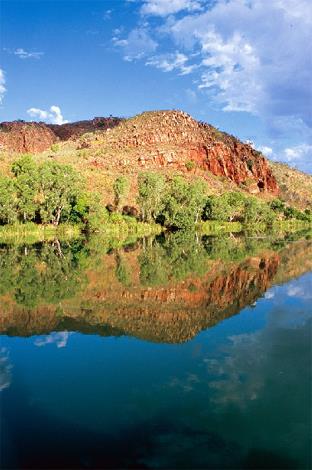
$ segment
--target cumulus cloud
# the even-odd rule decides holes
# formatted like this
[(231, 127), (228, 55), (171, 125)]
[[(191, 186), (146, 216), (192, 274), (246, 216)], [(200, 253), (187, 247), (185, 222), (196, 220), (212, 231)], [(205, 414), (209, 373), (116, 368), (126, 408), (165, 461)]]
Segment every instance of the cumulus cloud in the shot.
[(176, 53), (160, 55), (151, 57), (146, 61), (146, 65), (156, 66), (155, 67), (166, 72), (170, 72), (174, 70), (178, 71), (180, 75), (186, 75), (191, 73), (194, 69), (198, 67), (196, 64), (190, 65), (192, 64), (187, 64), (188, 58), (186, 55), (179, 52), (174, 52)]
[(125, 60), (131, 61), (144, 58), (146, 55), (154, 52), (158, 46), (158, 44), (150, 35), (146, 28), (142, 27), (143, 28), (137, 28), (131, 31), (126, 38), (121, 39), (118, 35), (113, 37), (113, 41), (114, 45), (118, 47), (122, 50), (123, 54)]
[(26, 51), (26, 50), (22, 48), (18, 48), (14, 50), (13, 53), (15, 55), (21, 59), (39, 59), (45, 54), (42, 52), (34, 52)]
[(6, 91), (5, 82), (5, 77), (4, 72), (1, 68), (0, 71), (0, 104), (2, 103), (3, 97)]
[(167, 25), (167, 33), (171, 35), (176, 43), (189, 48), (197, 46), (201, 51), (201, 60), (206, 69), (202, 73), (200, 87), (213, 89), (215, 98), (223, 107), (224, 111), (245, 111), (264, 116), (293, 116), (301, 119), (310, 125), (312, 118), (310, 109), (312, 94), (310, 79), (312, 68), (312, 60), (307, 57), (305, 45), (311, 43), (311, 27), (312, 23), (308, 0), (302, 0), (294, 4), (293, 0), (273, 0), (267, 3), (260, 0), (231, 0), (227, 1), (219, 0), (212, 8), (197, 15), (187, 15), (176, 21), (170, 21)]
[(61, 110), (59, 106), (54, 105), (50, 107), (49, 111), (48, 111), (33, 107), (27, 110), (27, 112), (31, 118), (39, 119), (39, 120), (48, 122), (49, 123), (62, 125), (61, 124), (69, 123), (67, 119), (66, 121), (63, 117)]
[(192, 11), (201, 9), (201, 5), (200, 1), (192, 0), (145, 0), (141, 8), (141, 12), (143, 15), (166, 16), (177, 13), (183, 10)]
[[(192, 86), (195, 93), (207, 96), (209, 103), (226, 112), (246, 112), (260, 118), (266, 128), (268, 139), (292, 139), (295, 148), (281, 148), (286, 144), (263, 146), (263, 153), (279, 160), (293, 162), (302, 167), (310, 157), (310, 145), (312, 141), (312, 89), (311, 85), (312, 67), (312, 56), (307, 51), (307, 46), (312, 40), (312, 12), (310, 0), (216, 0), (212, 1), (192, 0), (144, 0), (139, 10), (141, 17), (137, 27), (121, 38), (121, 33), (113, 38), (114, 44), (122, 49), (126, 60), (144, 59), (146, 65), (154, 67), (162, 71), (185, 75), (192, 74)], [(161, 53), (154, 54), (155, 49)]]
[(296, 146), (292, 147), (285, 148), (284, 153), (286, 157), (286, 158), (289, 162), (293, 162), (294, 160), (298, 160), (302, 159), (308, 155), (312, 158), (312, 145), (305, 144), (301, 144)]

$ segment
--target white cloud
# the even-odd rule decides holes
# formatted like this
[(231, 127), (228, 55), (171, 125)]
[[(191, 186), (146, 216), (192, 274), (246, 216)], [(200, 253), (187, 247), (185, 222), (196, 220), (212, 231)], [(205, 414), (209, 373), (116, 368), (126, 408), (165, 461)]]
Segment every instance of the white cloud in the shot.
[(21, 59), (29, 59), (33, 58), (35, 59), (39, 59), (45, 54), (42, 52), (29, 52), (22, 48), (18, 48), (13, 51), (13, 54), (17, 56)]
[(262, 153), (267, 156), (272, 156), (273, 154), (273, 149), (271, 147), (265, 146), (260, 146), (256, 148), (258, 149), (256, 150), (258, 150)]
[(63, 124), (68, 123), (68, 120), (64, 120), (60, 107), (54, 105), (50, 107), (49, 111), (38, 109), (40, 108), (35, 108), (33, 107), (27, 110), (27, 114), (28, 113), (30, 117), (34, 118), (54, 124), (59, 124), (59, 125)]
[(202, 74), (200, 86), (211, 89), (216, 100), (223, 105), (225, 111), (245, 111), (262, 116), (293, 116), (298, 117), (311, 124), (312, 118), (310, 110), (312, 94), (310, 83), (312, 60), (307, 55), (305, 45), (311, 43), (311, 5), (309, 0), (301, 0), (295, 3), (291, 0), (274, 0), (267, 2), (260, 0), (219, 0), (212, 8), (196, 15), (187, 15), (176, 21), (168, 20), (166, 28), (168, 34), (180, 45), (190, 48), (197, 47), (201, 48), (201, 60), (206, 69)]
[(166, 16), (177, 13), (183, 10), (192, 11), (201, 9), (201, 2), (194, 0), (145, 0), (141, 9), (141, 14), (143, 15)]
[(2, 103), (3, 97), (6, 91), (5, 82), (5, 77), (4, 72), (1, 68), (0, 71), (0, 103)]
[(146, 55), (155, 51), (158, 45), (156, 41), (150, 36), (146, 28), (137, 28), (132, 30), (127, 37), (122, 39), (117, 36), (113, 37), (113, 41), (114, 45), (122, 49), (125, 60), (130, 61), (140, 59), (146, 56)]
[[(125, 60), (144, 59), (146, 65), (155, 67), (164, 72), (172, 72), (180, 75), (195, 74), (189, 89), (206, 96), (209, 103), (226, 112), (246, 112), (260, 118), (266, 129), (269, 144), (258, 148), (272, 158), (293, 163), (305, 170), (311, 171), (312, 161), (311, 143), (312, 139), (312, 55), (307, 52), (307, 47), (312, 41), (312, 17), (311, 0), (210, 0), (144, 0), (139, 10), (141, 17), (137, 27), (122, 39), (120, 33), (113, 40), (123, 51)], [(286, 147), (285, 142), (294, 141), (293, 147)], [(154, 54), (155, 49), (161, 53)]]
[(170, 72), (174, 70), (178, 71), (180, 75), (186, 75), (192, 72), (192, 71), (199, 66), (195, 65), (187, 65), (188, 59), (186, 55), (179, 52), (174, 52), (176, 53), (154, 56), (146, 61), (146, 65), (150, 65), (162, 70), (165, 72)]
[(308, 155), (312, 155), (312, 145), (305, 144), (302, 144), (292, 147), (285, 148), (284, 153), (286, 157), (286, 158), (289, 162), (293, 162), (295, 160), (301, 159)]

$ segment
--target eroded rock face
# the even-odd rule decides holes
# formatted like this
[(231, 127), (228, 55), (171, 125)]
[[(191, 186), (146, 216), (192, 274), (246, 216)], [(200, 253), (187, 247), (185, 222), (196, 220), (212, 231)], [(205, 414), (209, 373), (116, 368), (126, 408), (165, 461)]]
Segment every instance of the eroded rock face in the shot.
[[(268, 192), (275, 194), (280, 190), (265, 157), (248, 144), (244, 144), (234, 137), (218, 130), (212, 126), (195, 120), (186, 113), (179, 111), (157, 111), (155, 112), (147, 112), (124, 121), (118, 126), (94, 138), (90, 136), (81, 137), (80, 148), (96, 148), (98, 154), (102, 154), (104, 159), (110, 159), (115, 155), (129, 166), (137, 165), (138, 168), (155, 169), (166, 167), (186, 172), (199, 168), (209, 171), (217, 176), (223, 177), (235, 183), (251, 193)], [(96, 166), (101, 166), (101, 156), (95, 162)]]
[(78, 140), (76, 149), (87, 149), (94, 150), (97, 156), (92, 165), (102, 169), (103, 164), (116, 167), (130, 168), (134, 171), (153, 169), (157, 170), (166, 167), (185, 172), (194, 171), (199, 168), (233, 182), (251, 193), (269, 192), (276, 195), (279, 191), (277, 183), (267, 162), (263, 155), (248, 144), (244, 144), (234, 137), (218, 130), (212, 126), (195, 120), (186, 113), (179, 111), (157, 111), (147, 112), (129, 119), (122, 119), (114, 117), (104, 118), (95, 118), (89, 121), (82, 121), (60, 125), (47, 125), (43, 123), (29, 123), (17, 122), (0, 124), (0, 146), (18, 152), (40, 152), (48, 149), (54, 141)]
[(32, 152), (31, 153), (41, 152), (51, 147), (51, 146), (57, 139), (56, 135), (44, 123), (26, 122), (15, 121), (13, 122), (2, 122), (0, 125), (0, 148), (9, 150), (20, 153)]
[(122, 120), (114, 117), (105, 118), (99, 117), (91, 120), (81, 121), (73, 123), (68, 123), (60, 125), (31, 122), (16, 121), (10, 122), (4, 122), (0, 123), (0, 148), (5, 149), (19, 153), (39, 153), (49, 149), (54, 142), (61, 141), (65, 141), (71, 139), (75, 139), (88, 132), (104, 131), (118, 125)]

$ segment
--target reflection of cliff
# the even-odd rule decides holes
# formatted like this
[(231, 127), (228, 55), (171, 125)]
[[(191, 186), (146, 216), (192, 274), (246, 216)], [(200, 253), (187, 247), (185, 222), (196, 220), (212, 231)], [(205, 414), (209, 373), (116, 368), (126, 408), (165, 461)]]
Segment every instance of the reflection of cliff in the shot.
[[(279, 251), (264, 250), (239, 262), (205, 259), (203, 274), (188, 273), (182, 280), (177, 280), (172, 277), (172, 272), (168, 271), (164, 282), (154, 284), (142, 284), (142, 266), (138, 267), (139, 252), (129, 252), (116, 256), (106, 256), (97, 268), (88, 271), (88, 283), (81, 293), (70, 299), (65, 299), (56, 305), (41, 305), (31, 308), (16, 304), (9, 295), (0, 297), (0, 332), (15, 335), (41, 334), (57, 330), (73, 330), (104, 335), (112, 335), (127, 334), (154, 341), (171, 342), (182, 342), (192, 338), (199, 332), (239, 312), (243, 307), (253, 304), (273, 283), (281, 283), (312, 269), (312, 243), (307, 240), (290, 243)], [(166, 272), (165, 263), (167, 259), (158, 257), (154, 259), (152, 266), (156, 272), (158, 263), (160, 272)]]

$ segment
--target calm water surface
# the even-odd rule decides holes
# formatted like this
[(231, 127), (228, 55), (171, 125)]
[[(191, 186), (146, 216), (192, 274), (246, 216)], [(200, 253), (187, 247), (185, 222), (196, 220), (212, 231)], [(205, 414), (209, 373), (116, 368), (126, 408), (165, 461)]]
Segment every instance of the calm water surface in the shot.
[(0, 246), (0, 332), (1, 468), (120, 468), (311, 469), (311, 405), (312, 243), (308, 236), (259, 239), (244, 237), (207, 238), (201, 241), (195, 237), (186, 239), (176, 234), (168, 239), (149, 240), (129, 245), (124, 248), (94, 240), (63, 244), (57, 243), (16, 247)]

